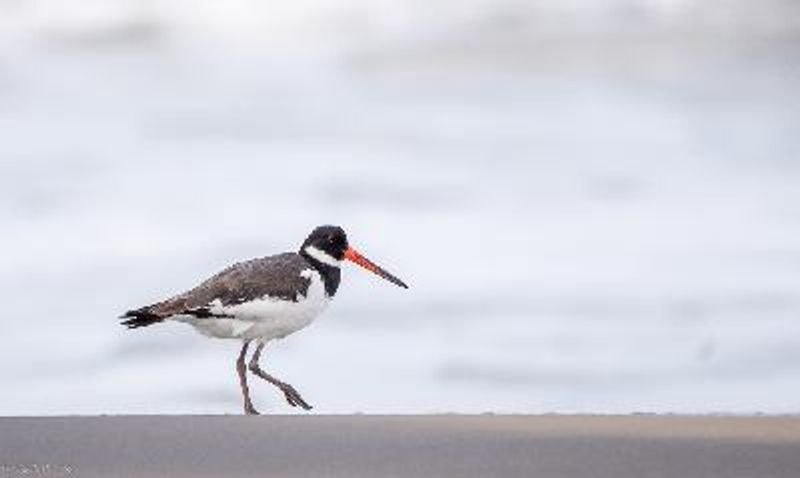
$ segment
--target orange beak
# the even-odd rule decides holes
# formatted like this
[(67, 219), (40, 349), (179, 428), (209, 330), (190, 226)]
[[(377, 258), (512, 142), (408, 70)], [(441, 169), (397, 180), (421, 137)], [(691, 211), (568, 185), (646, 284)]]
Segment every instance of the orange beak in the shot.
[(399, 286), (407, 289), (408, 287), (404, 282), (381, 268), (363, 256), (351, 247), (349, 247), (345, 252), (345, 259), (355, 263), (369, 271)]

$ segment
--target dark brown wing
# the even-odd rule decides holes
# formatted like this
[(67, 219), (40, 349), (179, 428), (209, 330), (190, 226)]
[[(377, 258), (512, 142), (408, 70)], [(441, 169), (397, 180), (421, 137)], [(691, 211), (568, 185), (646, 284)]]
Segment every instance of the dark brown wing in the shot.
[(290, 301), (296, 301), (307, 293), (310, 282), (309, 278), (301, 276), (301, 272), (312, 267), (303, 257), (295, 253), (287, 253), (238, 263), (213, 276), (196, 287), (188, 291), (161, 302), (130, 311), (123, 315), (123, 325), (132, 328), (144, 326), (161, 321), (173, 315), (194, 315), (198, 317), (214, 317), (208, 308), (211, 303), (218, 300), (224, 305), (233, 305), (268, 296), (272, 298)]

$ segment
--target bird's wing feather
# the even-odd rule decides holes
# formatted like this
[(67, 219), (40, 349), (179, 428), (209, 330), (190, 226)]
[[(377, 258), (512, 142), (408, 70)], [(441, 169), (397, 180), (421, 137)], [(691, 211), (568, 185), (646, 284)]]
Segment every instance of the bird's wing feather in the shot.
[(161, 302), (139, 309), (163, 318), (181, 314), (189, 314), (201, 317), (212, 317), (208, 306), (217, 300), (224, 306), (238, 304), (267, 296), (276, 299), (291, 301), (297, 301), (300, 295), (305, 295), (311, 281), (307, 277), (301, 276), (301, 272), (311, 267), (307, 261), (297, 253), (286, 253), (238, 263), (229, 267), (188, 291)]

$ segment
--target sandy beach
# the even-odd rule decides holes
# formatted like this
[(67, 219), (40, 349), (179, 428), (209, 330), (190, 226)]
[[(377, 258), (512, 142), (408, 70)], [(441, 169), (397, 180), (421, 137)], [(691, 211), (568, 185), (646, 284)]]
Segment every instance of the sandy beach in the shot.
[(314, 477), (324, 476), (377, 477), (634, 477), (732, 478), (741, 477), (800, 477), (800, 417), (582, 416), (495, 416), (491, 415), (393, 416), (334, 416), (128, 416), (16, 418), (0, 418), (0, 476), (160, 477), (247, 476)]

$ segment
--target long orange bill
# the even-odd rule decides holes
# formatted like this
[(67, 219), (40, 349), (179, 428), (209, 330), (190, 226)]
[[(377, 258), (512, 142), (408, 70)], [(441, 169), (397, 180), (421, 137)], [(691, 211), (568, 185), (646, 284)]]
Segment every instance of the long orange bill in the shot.
[(407, 289), (408, 287), (405, 283), (369, 260), (363, 256), (350, 246), (345, 252), (345, 259), (355, 263), (373, 273), (399, 286)]

